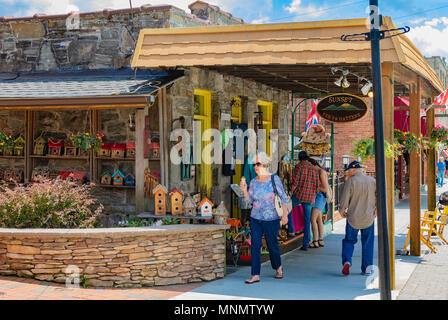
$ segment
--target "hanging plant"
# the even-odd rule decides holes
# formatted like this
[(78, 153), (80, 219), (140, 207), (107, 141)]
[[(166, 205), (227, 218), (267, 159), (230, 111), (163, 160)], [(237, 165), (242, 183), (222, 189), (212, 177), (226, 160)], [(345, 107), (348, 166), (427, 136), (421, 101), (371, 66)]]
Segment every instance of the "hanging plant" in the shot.
[(415, 134), (408, 132), (403, 132), (395, 128), (394, 133), (394, 137), (395, 143), (397, 147), (401, 146), (400, 150), (400, 154), (405, 151), (412, 152), (419, 152), (422, 150), (426, 150), (431, 147), (432, 143), (430, 138), (427, 137), (417, 136)]
[[(364, 138), (353, 143), (354, 148), (351, 153), (355, 156), (360, 158), (361, 162), (363, 162), (367, 159), (375, 157), (375, 153), (374, 138)], [(398, 155), (393, 145), (386, 141), (384, 141), (385, 151), (385, 158), (396, 158)]]
[(431, 142), (431, 147), (436, 148), (439, 143), (447, 147), (448, 147), (448, 129), (447, 129), (443, 127), (437, 127), (432, 130), (430, 138)]
[(94, 150), (99, 151), (103, 143), (102, 140), (104, 136), (104, 135), (103, 131), (99, 133), (94, 134), (96, 135), (91, 135), (88, 133), (77, 133), (76, 135), (72, 134), (71, 139), (75, 147), (84, 150)]

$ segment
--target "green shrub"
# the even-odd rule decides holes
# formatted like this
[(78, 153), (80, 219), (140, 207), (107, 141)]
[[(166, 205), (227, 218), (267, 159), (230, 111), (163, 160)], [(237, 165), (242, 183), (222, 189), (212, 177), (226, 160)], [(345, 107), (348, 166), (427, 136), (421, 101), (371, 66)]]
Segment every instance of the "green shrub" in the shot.
[(91, 196), (90, 187), (86, 185), (81, 185), (65, 180), (58, 179), (54, 180), (45, 180), (41, 183), (33, 183), (28, 186), (16, 185), (12, 190), (3, 185), (0, 185), (0, 227), (7, 228), (92, 228), (96, 226), (98, 222), (98, 218), (103, 209), (103, 205)]

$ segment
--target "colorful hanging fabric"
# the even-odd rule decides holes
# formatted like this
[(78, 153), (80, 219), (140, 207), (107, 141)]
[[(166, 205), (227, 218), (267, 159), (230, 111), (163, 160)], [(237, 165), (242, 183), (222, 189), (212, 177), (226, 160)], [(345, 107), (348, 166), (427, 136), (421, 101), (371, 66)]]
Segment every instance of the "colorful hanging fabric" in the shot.
[(319, 124), (320, 120), (320, 118), (318, 114), (317, 113), (316, 108), (318, 101), (318, 99), (313, 99), (313, 103), (312, 108), (308, 116), (305, 127), (305, 133), (311, 125), (315, 124)]

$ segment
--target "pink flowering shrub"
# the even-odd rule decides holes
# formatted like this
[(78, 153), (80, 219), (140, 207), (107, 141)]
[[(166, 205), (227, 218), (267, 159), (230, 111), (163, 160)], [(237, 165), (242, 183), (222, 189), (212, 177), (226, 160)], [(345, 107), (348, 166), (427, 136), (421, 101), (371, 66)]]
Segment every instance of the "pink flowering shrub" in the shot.
[(0, 227), (9, 228), (94, 228), (101, 213), (104, 207), (95, 199), (91, 195), (89, 186), (81, 185), (65, 180), (58, 179), (54, 180), (48, 180), (42, 179), (43, 183), (33, 183), (28, 186), (16, 185), (14, 189), (10, 189), (5, 186), (0, 185)]

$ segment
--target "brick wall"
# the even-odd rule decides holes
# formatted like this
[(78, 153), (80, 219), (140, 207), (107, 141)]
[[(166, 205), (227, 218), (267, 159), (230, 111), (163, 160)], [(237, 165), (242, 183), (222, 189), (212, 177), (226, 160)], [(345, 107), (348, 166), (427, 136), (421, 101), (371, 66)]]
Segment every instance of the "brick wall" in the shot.
[[(363, 119), (353, 122), (334, 125), (334, 168), (336, 170), (343, 170), (342, 155), (350, 155), (350, 161), (357, 160), (351, 153), (353, 147), (352, 143), (366, 137), (373, 137), (374, 133), (374, 129), (372, 105), (372, 99), (365, 99), (369, 108), (369, 112)], [(304, 131), (307, 118), (312, 106), (312, 100), (308, 100), (300, 105), (300, 116), (298, 107), (295, 116), (295, 129), (296, 135), (301, 135)], [(370, 159), (364, 162), (367, 171), (375, 171), (375, 166), (374, 159)], [(328, 133), (331, 133), (331, 125), (328, 121), (325, 126)], [(294, 107), (303, 99), (299, 99), (295, 99)], [(330, 150), (326, 156), (331, 156), (331, 152)], [(289, 119), (291, 119), (291, 115), (289, 115)]]

